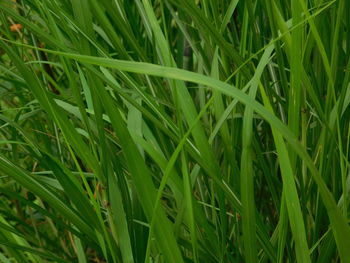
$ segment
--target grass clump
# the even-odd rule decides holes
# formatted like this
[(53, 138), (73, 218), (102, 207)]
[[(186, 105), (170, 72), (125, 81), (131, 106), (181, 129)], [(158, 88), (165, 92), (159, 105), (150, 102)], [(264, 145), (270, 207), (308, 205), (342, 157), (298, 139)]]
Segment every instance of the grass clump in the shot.
[(349, 195), (349, 168), (350, 2), (345, 0), (319, 1), (295, 0), (247, 1), (137, 0), (132, 1), (62, 0), (48, 1), (28, 0), (0, 1), (0, 128), (0, 202), (0, 262), (60, 262), (168, 262), (245, 262), (249, 263), (266, 262), (350, 262)]

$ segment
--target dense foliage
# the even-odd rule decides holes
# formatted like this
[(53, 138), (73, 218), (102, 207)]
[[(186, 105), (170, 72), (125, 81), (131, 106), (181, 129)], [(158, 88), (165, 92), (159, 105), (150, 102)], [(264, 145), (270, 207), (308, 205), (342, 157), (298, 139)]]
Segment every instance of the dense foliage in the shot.
[(349, 144), (350, 140), (350, 1), (345, 0), (29, 0), (0, 0), (0, 262), (36, 263), (47, 262), (146, 262), (180, 263), (185, 262), (228, 262), (232, 263), (283, 262), (311, 263), (350, 262), (349, 192), (350, 188)]

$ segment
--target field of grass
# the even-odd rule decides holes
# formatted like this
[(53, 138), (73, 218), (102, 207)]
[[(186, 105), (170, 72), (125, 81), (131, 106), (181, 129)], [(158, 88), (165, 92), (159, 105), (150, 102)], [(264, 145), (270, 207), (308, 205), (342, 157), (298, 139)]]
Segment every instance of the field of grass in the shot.
[(139, 263), (322, 263), (350, 263), (349, 194), (350, 190), (350, 0), (22, 0), (0, 0), (0, 263), (78, 262)]

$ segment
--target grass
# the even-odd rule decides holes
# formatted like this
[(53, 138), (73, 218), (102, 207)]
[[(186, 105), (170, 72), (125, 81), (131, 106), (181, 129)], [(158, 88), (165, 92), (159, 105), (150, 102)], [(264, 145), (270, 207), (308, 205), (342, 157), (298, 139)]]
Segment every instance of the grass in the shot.
[(0, 7), (0, 262), (36, 263), (49, 262), (120, 262), (124, 263), (187, 262), (307, 263), (350, 262), (349, 191), (349, 160), (350, 128), (348, 107), (350, 103), (350, 2), (345, 0), (247, 1), (139, 0), (130, 1), (64, 0), (45, 1), (33, 0), (2, 0)]

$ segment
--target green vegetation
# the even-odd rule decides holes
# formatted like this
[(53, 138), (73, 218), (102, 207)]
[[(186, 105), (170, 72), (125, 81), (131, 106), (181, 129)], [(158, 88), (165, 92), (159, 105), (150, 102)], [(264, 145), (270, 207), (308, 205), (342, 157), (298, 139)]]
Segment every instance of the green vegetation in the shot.
[(0, 0), (0, 262), (37, 263), (47, 262), (198, 263), (268, 263), (309, 263), (350, 262), (349, 192), (350, 188), (350, 109), (350, 1), (345, 0), (104, 0)]

